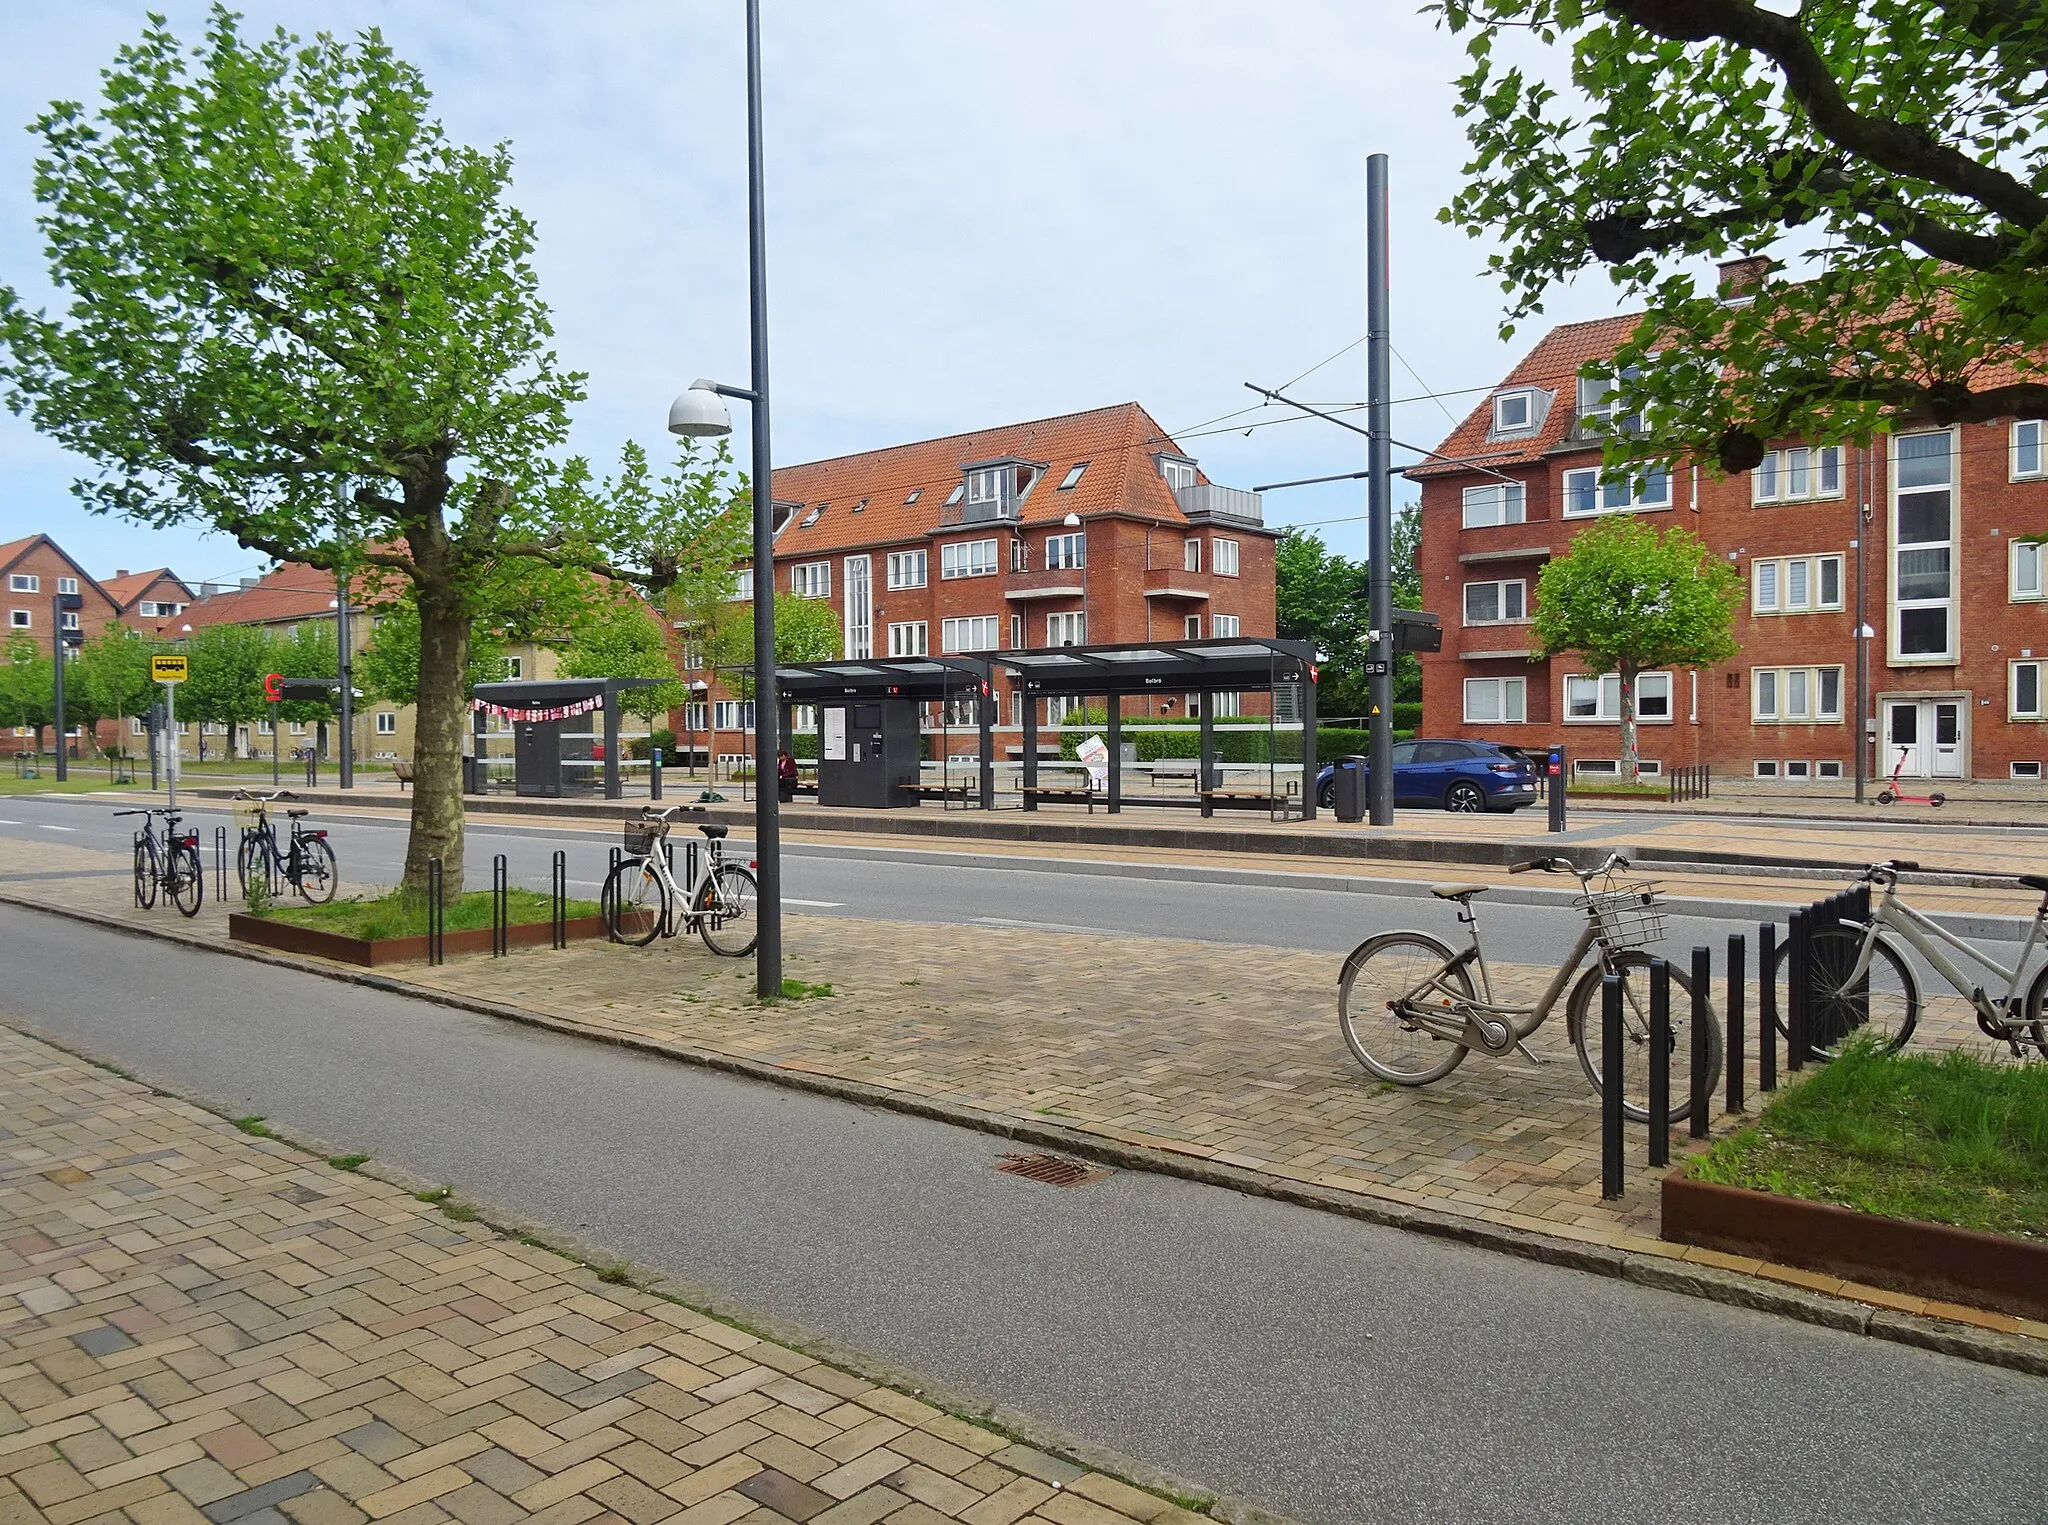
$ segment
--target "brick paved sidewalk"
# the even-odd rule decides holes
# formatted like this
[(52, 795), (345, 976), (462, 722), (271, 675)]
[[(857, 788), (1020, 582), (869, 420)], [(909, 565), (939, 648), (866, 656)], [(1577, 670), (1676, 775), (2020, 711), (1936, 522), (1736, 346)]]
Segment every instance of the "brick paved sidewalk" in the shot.
[(823, 1525), (1177, 1524), (1199, 1518), (1158, 1498), (631, 1287), (610, 1285), (564, 1258), (449, 1218), (399, 1188), (343, 1170), (0, 1029), (0, 1525), (514, 1525), (717, 1525), (795, 1521)]

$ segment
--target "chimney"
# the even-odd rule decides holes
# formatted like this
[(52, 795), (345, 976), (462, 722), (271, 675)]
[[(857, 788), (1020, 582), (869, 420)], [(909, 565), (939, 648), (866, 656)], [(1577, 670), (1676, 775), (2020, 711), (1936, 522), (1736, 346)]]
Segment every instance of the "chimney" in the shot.
[(1753, 297), (1756, 288), (1762, 284), (1774, 263), (1767, 255), (1749, 255), (1718, 264), (1718, 297), (1724, 302)]
[(130, 575), (128, 569), (117, 569), (115, 575), (116, 579), (125, 578)]
[(210, 599), (220, 590), (217, 584), (210, 582), (202, 582), (198, 588), (198, 597), (202, 600)]
[(259, 579), (254, 577), (243, 577), (239, 579), (239, 586), (243, 589), (250, 589), (257, 586)]

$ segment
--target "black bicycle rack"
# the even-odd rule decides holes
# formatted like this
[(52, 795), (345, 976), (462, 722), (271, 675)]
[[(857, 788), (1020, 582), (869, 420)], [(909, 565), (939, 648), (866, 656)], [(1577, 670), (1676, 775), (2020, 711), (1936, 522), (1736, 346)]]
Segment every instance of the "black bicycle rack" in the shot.
[(443, 877), (442, 860), (437, 856), (428, 858), (427, 952), (430, 965), (439, 966), (445, 962), (444, 936)]
[(509, 948), (507, 860), (503, 853), (493, 858), (491, 891), (492, 901), (492, 956), (496, 958), (508, 956)]

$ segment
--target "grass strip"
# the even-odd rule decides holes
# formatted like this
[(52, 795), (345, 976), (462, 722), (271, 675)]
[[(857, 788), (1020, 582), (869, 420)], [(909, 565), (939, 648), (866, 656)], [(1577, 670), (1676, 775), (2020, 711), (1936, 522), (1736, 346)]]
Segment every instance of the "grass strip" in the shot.
[[(275, 905), (264, 914), (266, 919), (366, 940), (425, 935), (428, 929), (425, 898), (404, 896), (395, 891), (376, 898), (339, 900), (323, 905)], [(482, 929), (492, 926), (492, 894), (487, 890), (470, 892), (445, 904), (443, 925), (446, 932)], [(546, 923), (551, 913), (551, 898), (545, 893), (516, 888), (507, 890), (507, 924)], [(571, 900), (565, 906), (570, 919), (601, 914), (597, 901)]]
[(2030, 1238), (2048, 1238), (2048, 1063), (1996, 1064), (1963, 1052), (1888, 1055), (1875, 1043), (1854, 1044), (1799, 1085), (1774, 1097), (1756, 1122), (1721, 1142), (1690, 1167), (1694, 1179), (1838, 1205), (1864, 1212)]

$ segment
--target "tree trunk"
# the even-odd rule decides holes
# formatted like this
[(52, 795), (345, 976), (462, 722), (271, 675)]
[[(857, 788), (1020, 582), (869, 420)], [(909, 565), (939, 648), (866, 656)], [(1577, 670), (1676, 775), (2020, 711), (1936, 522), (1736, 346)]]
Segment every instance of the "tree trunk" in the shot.
[(444, 905), (462, 893), (465, 810), (462, 788), (461, 747), (468, 713), (463, 689), (470, 643), (470, 619), (457, 590), (437, 579), (423, 579), (416, 585), (420, 638), (410, 832), (401, 889), (408, 896), (427, 897), (429, 858), (441, 860)]
[(1632, 664), (1622, 663), (1619, 669), (1620, 701), (1622, 724), (1622, 754), (1620, 766), (1624, 776), (1631, 782), (1639, 782), (1640, 768), (1636, 714), (1636, 688), (1637, 670)]

